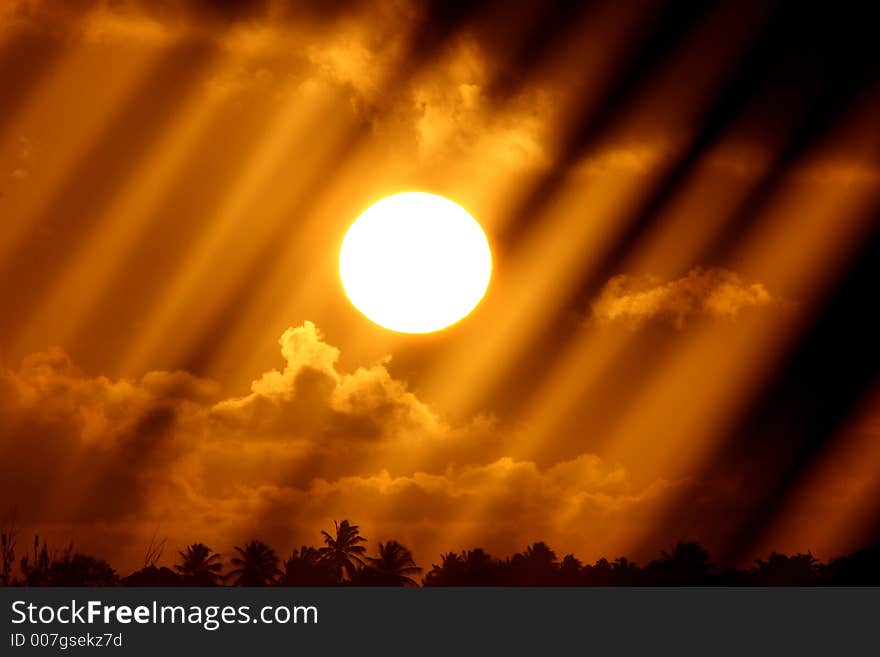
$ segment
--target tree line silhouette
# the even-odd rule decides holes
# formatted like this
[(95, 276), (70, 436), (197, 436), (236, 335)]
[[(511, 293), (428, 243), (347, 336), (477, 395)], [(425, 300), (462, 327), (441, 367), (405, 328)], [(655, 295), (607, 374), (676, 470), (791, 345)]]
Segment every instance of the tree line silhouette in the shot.
[(586, 565), (570, 553), (560, 558), (545, 542), (537, 542), (502, 560), (479, 548), (446, 553), (418, 580), (423, 571), (415, 562), (410, 550), (394, 539), (379, 543), (375, 556), (369, 556), (358, 526), (345, 520), (334, 523), (333, 532), (322, 531), (323, 545), (317, 547), (302, 545), (283, 561), (269, 545), (256, 539), (236, 547), (225, 565), (222, 555), (199, 541), (179, 551), (173, 568), (157, 565), (165, 544), (151, 541), (142, 568), (122, 577), (106, 561), (76, 552), (72, 544), (52, 556), (46, 543), (35, 536), (32, 552), (21, 557), (17, 574), (14, 570), (16, 543), (15, 531), (2, 534), (2, 552), (0, 556), (0, 581), (7, 586), (487, 586), (766, 586), (880, 585), (880, 547), (863, 549), (825, 563), (817, 561), (809, 552), (787, 555), (774, 552), (745, 569), (720, 568), (711, 562), (707, 550), (696, 541), (678, 541), (670, 551), (661, 551), (659, 558), (641, 566), (623, 556), (611, 561), (604, 558)]

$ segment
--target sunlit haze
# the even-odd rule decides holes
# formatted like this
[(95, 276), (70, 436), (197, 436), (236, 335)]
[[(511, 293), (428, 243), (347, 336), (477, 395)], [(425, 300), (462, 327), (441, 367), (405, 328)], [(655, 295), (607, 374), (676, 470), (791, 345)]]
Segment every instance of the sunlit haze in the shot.
[(68, 547), (107, 561), (121, 576), (142, 568), (151, 540), (167, 546), (158, 564), (173, 569), (181, 551), (200, 542), (221, 556), (226, 570), (237, 546), (260, 539), (283, 561), (302, 546), (320, 548), (342, 519), (358, 526), (368, 556), (396, 540), (426, 574), (448, 554), (479, 548), (503, 561), (539, 542), (590, 565), (624, 556), (644, 568), (682, 541), (698, 541), (718, 568), (749, 568), (775, 551), (829, 560), (880, 543), (880, 315), (875, 311), (880, 265), (880, 41), (871, 3), (710, 0), (345, 0), (0, 0), (0, 533), (19, 536), (14, 572), (38, 535), (52, 555)]

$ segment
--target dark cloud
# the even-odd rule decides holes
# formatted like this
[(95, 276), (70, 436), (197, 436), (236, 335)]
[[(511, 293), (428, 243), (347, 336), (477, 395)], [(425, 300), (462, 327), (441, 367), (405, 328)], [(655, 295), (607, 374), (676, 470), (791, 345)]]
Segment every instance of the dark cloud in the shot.
[(17, 508), (22, 517), (38, 522), (120, 520), (143, 504), (155, 478), (164, 476), (164, 470), (180, 455), (180, 447), (175, 440), (180, 415), (184, 412), (184, 402), (130, 382), (83, 377), (64, 353), (57, 349), (27, 358), (18, 372), (5, 371), (0, 374), (2, 401), (0, 412), (4, 427), (0, 451), (2, 455), (2, 498), (8, 507)]

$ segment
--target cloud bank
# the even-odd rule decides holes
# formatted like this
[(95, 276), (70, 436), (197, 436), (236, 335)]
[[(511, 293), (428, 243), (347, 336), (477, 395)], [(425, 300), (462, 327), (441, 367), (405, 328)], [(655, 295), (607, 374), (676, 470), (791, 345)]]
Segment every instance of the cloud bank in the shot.
[(762, 283), (747, 283), (737, 273), (721, 268), (695, 268), (681, 278), (666, 283), (655, 277), (620, 275), (609, 280), (593, 304), (592, 311), (593, 318), (602, 323), (622, 323), (636, 327), (653, 320), (665, 322), (680, 330), (690, 321), (705, 317), (730, 320), (749, 310), (772, 307), (781, 304), (780, 300), (772, 295)]
[(623, 469), (589, 453), (545, 467), (504, 455), (512, 436), (485, 417), (458, 427), (448, 423), (388, 372), (386, 360), (343, 373), (338, 367), (339, 349), (326, 343), (312, 322), (286, 330), (279, 341), (285, 366), (261, 374), (244, 396), (224, 396), (217, 383), (182, 372), (151, 372), (136, 381), (85, 376), (61, 349), (28, 356), (19, 368), (0, 370), (0, 492), (5, 514), (14, 511), (22, 528), (63, 544), (70, 540), (124, 566), (136, 567), (154, 530), (175, 546), (200, 539), (222, 550), (253, 536), (263, 537), (283, 552), (301, 542), (317, 542), (319, 530), (336, 518), (349, 517), (360, 523), (371, 541), (395, 537), (411, 545), (425, 562), (445, 550), (476, 543), (501, 552), (516, 550), (529, 540), (549, 540), (589, 555), (611, 541), (620, 543), (648, 521), (655, 504), (682, 483), (659, 481), (636, 490)]

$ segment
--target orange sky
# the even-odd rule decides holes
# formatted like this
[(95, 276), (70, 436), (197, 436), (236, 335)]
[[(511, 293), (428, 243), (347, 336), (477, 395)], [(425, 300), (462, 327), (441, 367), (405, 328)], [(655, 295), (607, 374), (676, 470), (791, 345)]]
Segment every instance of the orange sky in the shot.
[[(825, 430), (819, 464), (803, 455), (809, 441), (785, 424), (779, 444), (755, 447), (764, 408), (789, 408), (801, 347), (821, 354), (837, 345), (810, 342), (876, 228), (880, 186), (880, 87), (857, 44), (840, 54), (834, 26), (808, 15), (793, 27), (768, 3), (722, 3), (685, 9), (654, 0), (545, 9), (544, 3), (427, 4), (409, 0), (343, 4), (331, 11), (319, 3), (75, 2), (13, 0), (0, 7), (0, 517), (62, 545), (70, 540), (124, 568), (137, 566), (154, 532), (176, 547), (198, 539), (221, 551), (257, 535), (285, 553), (344, 516), (357, 522), (370, 541), (398, 538), (426, 565), (444, 551), (479, 545), (504, 554), (537, 539), (587, 560), (626, 553), (643, 559), (677, 539), (698, 539), (736, 560), (770, 549), (837, 555), (867, 540), (878, 519), (864, 498), (879, 485), (875, 468), (847, 466), (879, 458), (873, 397)], [(338, 279), (338, 250), (346, 229), (361, 211), (386, 195), (405, 190), (436, 192), (461, 204), (483, 225), (493, 249), (494, 273), (486, 298), (466, 320), (435, 335), (394, 334), (369, 322), (348, 303)], [(756, 521), (757, 480), (775, 497)], [(852, 379), (856, 397), (875, 384), (870, 370)], [(819, 26), (833, 35), (827, 46), (804, 45)]]

